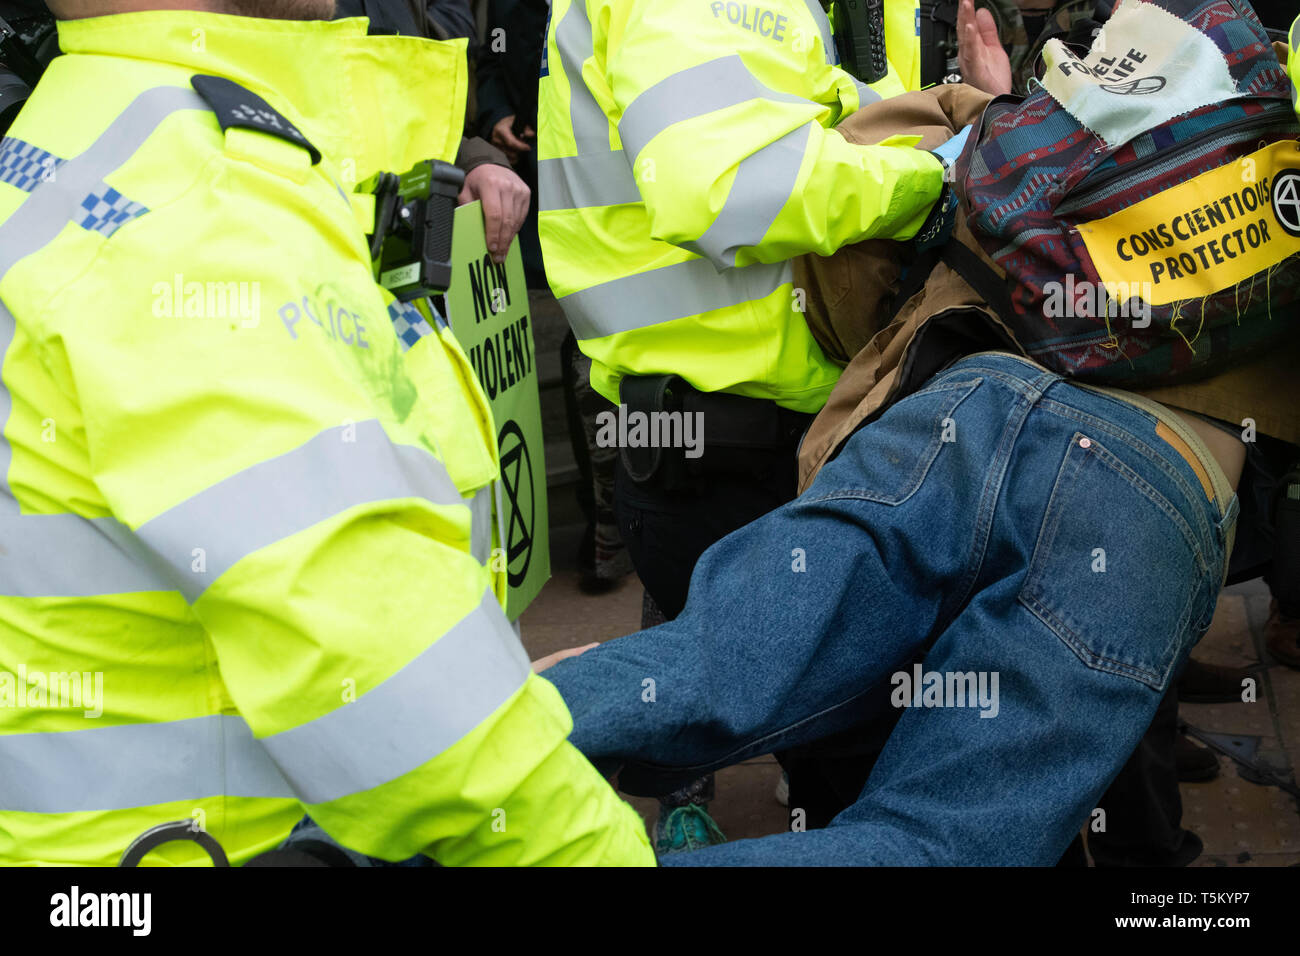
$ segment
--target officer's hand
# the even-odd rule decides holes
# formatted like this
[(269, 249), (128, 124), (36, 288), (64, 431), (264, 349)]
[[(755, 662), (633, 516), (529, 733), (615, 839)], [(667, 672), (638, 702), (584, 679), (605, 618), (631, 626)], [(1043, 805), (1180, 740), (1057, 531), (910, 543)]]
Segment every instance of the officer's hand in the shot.
[(459, 201), (461, 205), (478, 200), (482, 202), (487, 246), (497, 264), (504, 262), (511, 242), (519, 230), (528, 214), (531, 192), (529, 188), (513, 171), (497, 165), (483, 163), (466, 175)]
[(592, 643), (584, 646), (566, 649), (559, 651), (533, 662), (532, 667), (534, 673), (541, 673), (556, 664), (565, 659), (578, 656), (593, 648), (597, 647), (600, 643)]
[[(513, 134), (514, 114), (503, 118), (495, 124), (491, 132), (490, 140), (492, 144), (506, 153), (512, 164), (517, 164), (523, 153), (530, 152), (532, 148), (530, 144)], [(523, 137), (527, 138), (536, 136), (531, 127), (526, 127)]]
[(966, 83), (991, 94), (997, 95), (1012, 92), (1012, 78), (1010, 60), (999, 39), (996, 23), (987, 9), (975, 10), (973, 0), (960, 0), (958, 14), (959, 64), (963, 79)]

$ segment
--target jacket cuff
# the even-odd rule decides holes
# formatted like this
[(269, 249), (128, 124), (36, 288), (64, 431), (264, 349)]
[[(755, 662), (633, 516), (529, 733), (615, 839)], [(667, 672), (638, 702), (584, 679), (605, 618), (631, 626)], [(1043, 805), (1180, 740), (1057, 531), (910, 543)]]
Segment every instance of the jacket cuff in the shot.
[(456, 158), (455, 165), (467, 174), (480, 165), (491, 164), (502, 166), (508, 169), (512, 168), (504, 153), (483, 139), (464, 137), (461, 142), (461, 146)]

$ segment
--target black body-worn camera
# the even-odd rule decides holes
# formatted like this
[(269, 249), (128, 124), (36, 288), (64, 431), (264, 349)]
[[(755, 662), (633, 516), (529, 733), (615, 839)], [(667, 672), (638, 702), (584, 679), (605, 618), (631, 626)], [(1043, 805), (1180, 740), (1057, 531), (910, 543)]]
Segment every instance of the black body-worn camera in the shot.
[(452, 233), (457, 200), (466, 175), (452, 164), (436, 160), (424, 160), (405, 174), (381, 173), (371, 179), (363, 189), (376, 197), (376, 220), (370, 250), (378, 281), (401, 301), (411, 301), (445, 292), (451, 281)]
[(828, 16), (833, 27), (835, 42), (843, 68), (864, 83), (872, 84), (888, 76), (889, 65), (887, 61), (884, 18), (884, 0), (836, 0), (829, 5)]

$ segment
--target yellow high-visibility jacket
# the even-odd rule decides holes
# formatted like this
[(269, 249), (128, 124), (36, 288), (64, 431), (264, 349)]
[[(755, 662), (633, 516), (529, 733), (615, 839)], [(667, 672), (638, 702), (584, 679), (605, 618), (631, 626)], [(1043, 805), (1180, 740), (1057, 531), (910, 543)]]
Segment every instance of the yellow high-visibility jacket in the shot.
[[(489, 568), (490, 510), (478, 506), (498, 472), (492, 415), (450, 330), (397, 302), (373, 281), (362, 201), (340, 186), (457, 152), (467, 87), (464, 44), (366, 35), (366, 21), (287, 22), (164, 10), (61, 23), (58, 57), (0, 148), (0, 859), (0, 863), (113, 864), (140, 832), (177, 819), (208, 830), (236, 864), (277, 844), (306, 810), (340, 843), (391, 861), (424, 852), (445, 863), (654, 863), (642, 822), (566, 740), (572, 722), (556, 690), (535, 675), (497, 600), (501, 583)], [(225, 119), (191, 84), (196, 75), (223, 77), (242, 87)], [(147, 862), (207, 860), (193, 842), (161, 848)]]
[(870, 89), (839, 68), (827, 18), (816, 0), (729, 2), (701, 0), (554, 0), (539, 95), (539, 225), (548, 279), (592, 365), (592, 385), (613, 402), (623, 374), (677, 373), (698, 388), (769, 399), (806, 413), (820, 409), (839, 374), (805, 326), (801, 291), (792, 288), (790, 258), (809, 252), (828, 255), (844, 245), (872, 237), (911, 238), (941, 191), (942, 163), (907, 144), (852, 146), (832, 127), (867, 101), (901, 92), (920, 78), (913, 1), (887, 5), (889, 34), (895, 37), (891, 74)]
[(905, 91), (912, 91), (921, 89), (920, 68), (920, 9), (919, 0), (884, 0), (886, 52), (891, 66)]

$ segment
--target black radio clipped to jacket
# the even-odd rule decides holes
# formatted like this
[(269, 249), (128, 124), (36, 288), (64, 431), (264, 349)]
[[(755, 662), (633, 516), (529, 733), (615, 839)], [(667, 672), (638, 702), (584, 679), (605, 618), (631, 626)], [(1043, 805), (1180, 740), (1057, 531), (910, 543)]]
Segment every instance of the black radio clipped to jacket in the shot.
[(842, 67), (864, 83), (870, 84), (886, 78), (889, 67), (886, 54), (884, 15), (884, 0), (836, 0), (830, 4), (828, 13)]
[(401, 301), (412, 301), (446, 292), (451, 279), (452, 233), (458, 197), (466, 175), (452, 164), (436, 160), (424, 160), (404, 174), (380, 173), (367, 183), (363, 190), (375, 194), (376, 216), (370, 251), (378, 281)]

